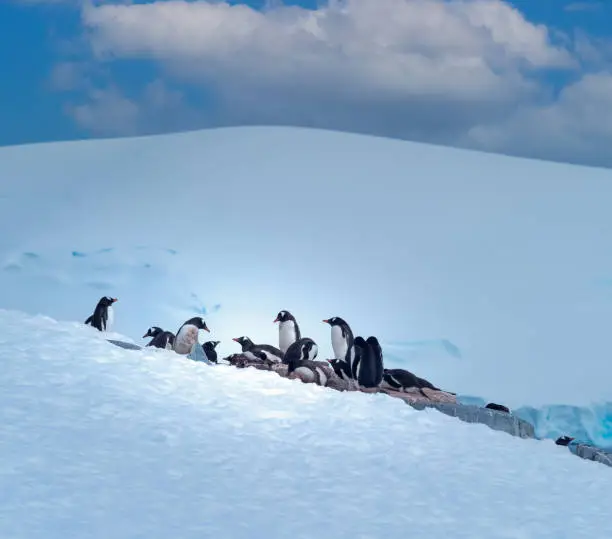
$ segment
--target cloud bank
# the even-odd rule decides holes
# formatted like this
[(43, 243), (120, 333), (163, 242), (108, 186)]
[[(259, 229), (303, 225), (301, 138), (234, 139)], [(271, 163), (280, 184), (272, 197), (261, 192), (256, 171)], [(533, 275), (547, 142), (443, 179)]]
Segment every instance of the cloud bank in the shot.
[[(136, 89), (111, 76), (87, 89), (88, 98), (66, 108), (76, 121), (97, 135), (119, 135), (223, 125), (267, 124), (296, 125), (338, 129), (538, 157), (612, 165), (612, 158), (602, 154), (612, 141), (612, 77), (605, 48), (583, 35), (568, 36), (527, 20), (519, 11), (503, 0), (332, 0), (314, 10), (273, 2), (261, 11), (242, 4), (200, 0), (162, 0), (146, 3), (83, 3), (81, 16), (87, 56), (80, 64), (112, 74), (114, 64), (139, 61), (156, 67), (156, 75)], [(77, 78), (67, 67), (56, 76), (61, 80)], [(198, 106), (196, 97), (204, 95), (205, 106)]]

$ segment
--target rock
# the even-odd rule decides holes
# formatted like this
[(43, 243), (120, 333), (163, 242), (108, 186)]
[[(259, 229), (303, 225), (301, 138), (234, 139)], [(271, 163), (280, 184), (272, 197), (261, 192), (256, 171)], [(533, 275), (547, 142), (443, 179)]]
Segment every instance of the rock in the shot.
[(584, 459), (594, 461), (612, 467), (612, 450), (608, 450), (595, 447), (587, 443), (571, 440), (568, 445), (568, 449), (574, 454)]
[(384, 388), (379, 390), (393, 397), (402, 399), (409, 404), (424, 403), (451, 403), (456, 404), (456, 396), (453, 394), (439, 390), (434, 390), (427, 388), (423, 388), (420, 390), (417, 388), (411, 388), (404, 391), (400, 391)]
[(142, 347), (135, 344), (130, 343), (118, 340), (111, 339), (107, 339), (107, 343), (108, 342), (114, 345), (125, 349), (134, 350), (140, 350), (143, 348)]
[(500, 430), (517, 437), (526, 438), (535, 438), (535, 430), (533, 425), (513, 415), (508, 413), (472, 405), (446, 402), (406, 402), (417, 409), (422, 410), (428, 407), (434, 408), (447, 415), (455, 417), (463, 421), (471, 423), (479, 423), (484, 424), (495, 430)]

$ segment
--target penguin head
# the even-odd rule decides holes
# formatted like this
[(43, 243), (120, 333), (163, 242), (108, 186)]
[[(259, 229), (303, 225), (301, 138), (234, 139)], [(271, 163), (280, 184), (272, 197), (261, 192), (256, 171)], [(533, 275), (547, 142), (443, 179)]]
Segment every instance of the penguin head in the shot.
[(318, 347), (315, 342), (311, 339), (306, 339), (302, 346), (302, 359), (314, 360), (317, 356), (318, 352)]
[(113, 298), (108, 296), (105, 296), (99, 299), (98, 305), (106, 307), (110, 306), (117, 301), (118, 301), (117, 298)]
[(208, 349), (215, 349), (218, 345), (221, 342), (219, 341), (209, 341), (205, 342), (204, 345), (202, 345)]
[(153, 338), (162, 333), (164, 331), (159, 327), (155, 326), (151, 326), (146, 333), (142, 338), (153, 337)]
[(254, 344), (249, 337), (245, 336), (241, 336), (241, 337), (231, 339), (241, 345), (243, 348), (253, 346)]
[(289, 321), (294, 321), (295, 323), (295, 319), (294, 317), (289, 311), (283, 310), (277, 314), (277, 315), (274, 321), (274, 323), (279, 322), (281, 323)]
[(323, 322), (328, 324), (333, 327), (334, 326), (346, 326), (347, 324), (342, 318), (335, 316), (328, 319), (324, 319)]
[(364, 348), (367, 346), (366, 343), (365, 339), (362, 338), (364, 337), (358, 336), (354, 339), (354, 345), (355, 347)]
[(184, 323), (186, 324), (193, 325), (199, 329), (201, 329), (207, 332), (211, 332), (210, 331), (205, 322), (201, 317), (194, 317)]

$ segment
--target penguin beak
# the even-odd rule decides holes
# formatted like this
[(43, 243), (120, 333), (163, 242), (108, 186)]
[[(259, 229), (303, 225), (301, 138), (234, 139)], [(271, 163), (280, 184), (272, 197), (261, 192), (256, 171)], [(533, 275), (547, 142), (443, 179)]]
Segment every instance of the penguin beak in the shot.
[(148, 333), (142, 336), (143, 339), (148, 337), (149, 336)]
[(236, 342), (239, 342), (238, 338), (233, 338), (232, 340)]
[(274, 320), (273, 323), (275, 323), (279, 321), (278, 315)]
[(205, 327), (206, 328), (202, 328), (207, 332), (210, 332), (209, 328)]
[(329, 323), (329, 319), (325, 319), (321, 322), (325, 323)]
[(119, 300), (116, 298), (112, 298), (112, 303), (116, 302)]

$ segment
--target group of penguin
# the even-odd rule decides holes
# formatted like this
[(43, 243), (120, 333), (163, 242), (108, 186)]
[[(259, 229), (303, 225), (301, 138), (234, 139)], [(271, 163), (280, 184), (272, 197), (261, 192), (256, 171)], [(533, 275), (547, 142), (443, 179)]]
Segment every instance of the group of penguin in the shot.
[[(377, 338), (372, 336), (365, 339), (361, 336), (355, 337), (348, 323), (337, 315), (322, 321), (331, 327), (331, 341), (334, 357), (325, 363), (331, 365), (336, 376), (362, 388), (384, 388), (399, 391), (417, 390), (427, 397), (422, 389), (441, 390), (429, 382), (404, 369), (384, 369), (382, 349)], [(241, 346), (241, 355), (253, 363), (286, 364), (288, 373), (306, 373), (308, 378), (315, 380), (320, 385), (326, 385), (327, 376), (320, 361), (315, 361), (318, 355), (318, 346), (313, 339), (302, 336), (297, 320), (288, 310), (281, 310), (272, 322), (279, 323), (279, 348), (268, 344), (255, 344), (247, 335), (232, 339)], [(210, 331), (202, 317), (193, 317), (183, 323), (175, 334), (156, 326), (151, 326), (142, 338), (152, 338), (146, 346), (171, 350), (182, 355), (190, 354), (196, 344), (202, 348), (207, 359), (214, 363), (218, 363), (216, 348), (220, 341), (208, 341), (201, 345), (198, 344), (199, 330)], [(104, 332), (110, 331), (114, 320), (113, 307), (118, 298), (104, 296), (99, 301), (93, 313), (84, 323)]]

